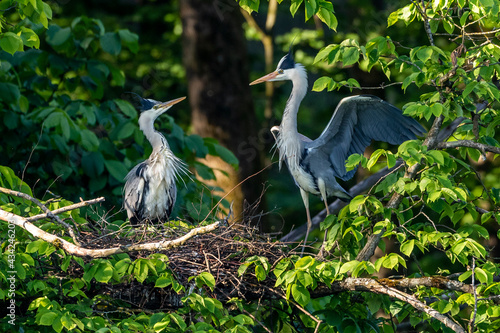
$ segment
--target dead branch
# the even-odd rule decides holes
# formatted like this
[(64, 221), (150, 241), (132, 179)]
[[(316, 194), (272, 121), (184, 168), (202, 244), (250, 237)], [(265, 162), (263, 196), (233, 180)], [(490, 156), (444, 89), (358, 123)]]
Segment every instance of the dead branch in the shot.
[(457, 140), (459, 141), (443, 142), (439, 143), (437, 146), (438, 149), (443, 149), (463, 147), (472, 148), (476, 149), (484, 153), (485, 152), (491, 152), (496, 154), (500, 154), (500, 148), (498, 147), (487, 145), (470, 140)]
[(55, 215), (43, 204), (40, 201), (25, 193), (5, 188), (0, 187), (0, 192), (6, 194), (13, 196), (19, 197), (30, 201), (34, 203), (42, 209), (47, 217), (55, 221), (61, 225), (65, 227), (75, 243), (75, 244), (79, 244), (75, 234), (72, 226), (63, 221), (59, 217)]
[(459, 325), (447, 316), (440, 313), (419, 300), (414, 296), (401, 291), (393, 287), (383, 284), (380, 280), (376, 280), (369, 278), (346, 278), (345, 280), (336, 282), (330, 287), (336, 291), (366, 291), (380, 294), (384, 294), (402, 301), (409, 304), (418, 310), (425, 313), (446, 325), (456, 332), (465, 332), (464, 328)]
[(33, 236), (46, 241), (52, 244), (57, 248), (62, 248), (69, 254), (81, 257), (87, 257), (98, 258), (107, 257), (115, 254), (142, 251), (156, 251), (165, 250), (181, 246), (188, 240), (197, 235), (208, 233), (218, 228), (220, 223), (219, 221), (206, 226), (195, 228), (183, 236), (173, 240), (152, 242), (141, 244), (129, 244), (106, 249), (90, 249), (81, 247), (69, 242), (62, 238), (44, 231), (28, 221), (26, 218), (10, 213), (0, 209), (0, 220), (17, 225), (32, 234)]
[[(51, 211), (52, 214), (55, 215), (63, 213), (69, 211), (77, 209), (91, 205), (105, 201), (105, 197), (101, 197), (95, 199), (84, 201), (67, 206)], [(27, 221), (31, 222), (39, 220), (48, 217), (47, 213), (43, 214), (40, 214), (36, 215), (26, 218)]]

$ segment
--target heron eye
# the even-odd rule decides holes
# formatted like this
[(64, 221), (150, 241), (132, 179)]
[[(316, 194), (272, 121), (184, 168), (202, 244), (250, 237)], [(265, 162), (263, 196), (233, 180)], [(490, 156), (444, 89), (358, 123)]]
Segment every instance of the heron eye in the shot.
[(282, 69), (278, 69), (278, 73), (281, 74), (285, 73), (284, 72), (284, 70)]

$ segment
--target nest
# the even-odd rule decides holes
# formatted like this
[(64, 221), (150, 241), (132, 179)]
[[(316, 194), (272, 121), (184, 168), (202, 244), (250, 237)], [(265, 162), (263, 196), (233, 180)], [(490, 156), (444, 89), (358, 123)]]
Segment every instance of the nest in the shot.
[[(215, 287), (213, 291), (206, 287), (203, 288), (206, 295), (224, 302), (234, 297), (246, 300), (257, 299), (268, 293), (274, 286), (274, 278), (259, 282), (253, 273), (254, 269), (250, 267), (244, 276), (239, 276), (238, 270), (243, 262), (248, 258), (256, 255), (266, 257), (271, 267), (282, 258), (286, 257), (292, 253), (289, 244), (278, 242), (262, 235), (258, 234), (255, 228), (239, 225), (233, 225), (229, 227), (220, 227), (213, 232), (193, 237), (181, 246), (158, 252), (167, 255), (169, 260), (168, 266), (176, 279), (184, 288), (187, 294), (193, 292), (200, 293), (193, 278), (189, 281), (190, 277), (196, 276), (203, 272), (210, 272), (215, 277)], [(142, 310), (174, 309), (182, 306), (181, 299), (186, 294), (177, 294), (170, 286), (165, 288), (155, 288), (153, 283), (140, 283), (131, 277), (127, 282), (114, 285), (95, 283), (101, 286), (93, 289), (97, 291), (96, 295), (107, 295), (115, 300), (121, 300)], [(188, 230), (167, 228), (159, 229), (148, 227), (131, 230), (132, 234), (114, 233), (107, 233), (100, 237), (92, 237), (92, 233), (80, 233), (82, 246), (89, 248), (98, 248), (128, 245), (132, 242), (153, 242), (161, 240), (177, 238), (185, 234)], [(151, 252), (141, 251), (129, 253), (130, 259), (145, 258), (150, 256)]]

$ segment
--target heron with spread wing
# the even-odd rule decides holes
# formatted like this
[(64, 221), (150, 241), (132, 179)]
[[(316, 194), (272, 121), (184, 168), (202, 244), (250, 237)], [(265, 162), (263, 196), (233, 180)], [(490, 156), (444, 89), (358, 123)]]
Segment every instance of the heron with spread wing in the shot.
[(300, 104), (307, 92), (307, 74), (303, 64), (295, 63), (291, 50), (278, 63), (276, 70), (250, 83), (252, 85), (268, 81), (278, 81), (291, 80), (293, 85), (292, 91), (285, 108), (280, 126), (274, 126), (271, 131), (276, 141), (276, 145), (279, 151), (279, 167), (285, 162), (296, 184), (299, 188), (306, 209), (307, 221), (307, 230), (304, 242), (303, 252), (312, 223), (309, 210), (309, 193), (321, 196), (329, 215), (327, 198), (332, 196), (348, 202), (352, 198), (346, 190), (339, 185), (336, 178), (347, 180), (353, 177), (356, 170), (346, 171), (345, 164), (348, 157), (353, 154), (362, 154), (367, 146), (374, 140), (387, 142), (396, 146), (407, 140), (415, 139), (425, 132), (424, 128), (415, 120), (402, 114), (401, 110), (379, 98), (371, 95), (363, 95), (348, 97), (341, 100), (333, 113), (332, 117), (320, 136), (316, 139), (312, 140), (299, 133), (297, 129), (297, 115)]
[(129, 93), (130, 100), (134, 107), (140, 111), (139, 126), (150, 143), (153, 149), (148, 159), (135, 166), (127, 175), (124, 190), (124, 206), (131, 224), (136, 226), (138, 222), (148, 221), (155, 223), (169, 218), (176, 200), (177, 194), (176, 182), (180, 175), (188, 172), (183, 161), (173, 154), (165, 137), (154, 128), (154, 121), (175, 104), (183, 101), (186, 97), (179, 98), (165, 102), (161, 102), (150, 99), (145, 99), (133, 93)]

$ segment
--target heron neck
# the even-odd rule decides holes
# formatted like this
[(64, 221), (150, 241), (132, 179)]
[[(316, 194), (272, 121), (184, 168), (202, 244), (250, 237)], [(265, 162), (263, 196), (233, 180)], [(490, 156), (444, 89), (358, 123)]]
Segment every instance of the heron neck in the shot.
[(291, 79), (293, 86), (291, 94), (287, 102), (284, 112), (282, 121), (281, 126), (284, 131), (283, 135), (296, 135), (298, 140), (297, 119), (297, 115), (300, 104), (307, 92), (307, 74), (304, 67), (298, 63), (294, 66), (296, 70), (291, 77)]
[(156, 118), (150, 115), (141, 115), (139, 122), (140, 129), (142, 130), (146, 138), (150, 143), (154, 151), (158, 151), (165, 148), (169, 148), (168, 142), (163, 135), (159, 132), (155, 130), (154, 126), (154, 122)]
[(300, 64), (295, 65), (296, 70), (291, 77), (291, 79), (293, 86), (291, 94), (287, 102), (280, 127), (280, 134), (278, 142), (278, 146), (280, 153), (280, 167), (282, 161), (286, 159), (288, 163), (289, 168), (293, 168), (298, 167), (301, 155), (302, 143), (297, 128), (297, 116), (299, 107), (301, 102), (305, 96), (307, 91), (307, 74), (304, 67)]

